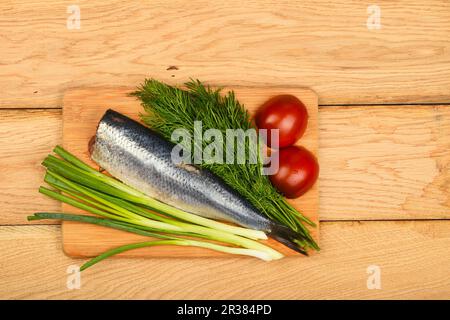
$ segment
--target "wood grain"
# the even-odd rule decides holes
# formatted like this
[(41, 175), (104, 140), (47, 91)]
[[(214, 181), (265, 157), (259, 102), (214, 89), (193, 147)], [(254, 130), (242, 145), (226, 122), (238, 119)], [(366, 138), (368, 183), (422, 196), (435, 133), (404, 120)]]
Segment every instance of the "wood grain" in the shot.
[(193, 77), (217, 84), (251, 86), (255, 85), (306, 86), (313, 88), (319, 95), (321, 104), (430, 103), (450, 102), (450, 3), (446, 0), (403, 0), (399, 1), (379, 0), (375, 3), (381, 8), (381, 30), (369, 30), (366, 25), (369, 15), (367, 11), (370, 2), (342, 1), (337, 5), (330, 5), (329, 0), (299, 1), (162, 1), (130, 1), (124, 0), (76, 1), (81, 11), (81, 29), (70, 30), (66, 28), (68, 16), (67, 7), (73, 3), (60, 0), (37, 2), (33, 0), (0, 2), (0, 37), (2, 44), (0, 55), (0, 86), (2, 90), (1, 108), (32, 108), (61, 107), (64, 90), (76, 86), (116, 85), (135, 86), (147, 76), (178, 83)]
[(0, 205), (2, 209), (0, 216), (0, 225), (11, 224), (27, 224), (26, 216), (37, 211), (56, 211), (61, 209), (60, 205), (37, 192), (39, 186), (43, 184), (43, 176), (45, 171), (41, 166), (42, 161), (55, 145), (62, 142), (62, 110), (0, 110)]
[[(95, 166), (88, 154), (88, 143), (95, 134), (98, 123), (106, 110), (112, 108), (139, 121), (139, 113), (143, 111), (139, 100), (129, 95), (133, 88), (81, 88), (67, 91), (64, 97), (63, 120), (63, 145), (68, 150), (84, 161)], [(66, 254), (76, 257), (89, 257), (121, 245), (148, 240), (148, 238), (98, 227), (90, 227), (85, 224), (76, 222), (63, 222), (63, 247)], [(251, 115), (268, 99), (279, 94), (292, 94), (300, 98), (308, 110), (308, 126), (299, 143), (306, 147), (313, 153), (317, 154), (318, 144), (318, 99), (316, 94), (308, 88), (239, 87), (237, 88), (225, 88), (224, 92), (233, 89), (237, 98), (245, 107)], [(172, 246), (159, 246), (123, 253), (127, 256), (176, 257), (200, 257), (223, 256), (221, 253), (202, 248), (187, 248)], [(296, 199), (289, 199), (290, 203), (318, 226), (319, 186), (317, 182), (313, 188), (301, 197)], [(275, 241), (270, 239), (265, 243), (286, 255), (297, 255), (299, 254)], [(73, 212), (74, 208), (63, 203), (62, 207), (64, 212)], [(317, 227), (311, 230), (311, 235), (318, 240), (319, 229)]]
[[(447, 274), (450, 267), (450, 221), (405, 221), (401, 222), (322, 222), (321, 242), (323, 249), (319, 254), (306, 259), (286, 258), (282, 260), (265, 263), (254, 259), (238, 258), (160, 259), (126, 258), (106, 260), (82, 273), (80, 290), (70, 290), (66, 289), (67, 269), (70, 265), (80, 265), (86, 260), (73, 260), (63, 255), (61, 248), (61, 235), (59, 226), (26, 226), (0, 227), (0, 250), (2, 254), (0, 280), (0, 298), (42, 299), (81, 298), (116, 299), (287, 299), (450, 299), (450, 279)], [(381, 290), (367, 290), (367, 267), (375, 264), (381, 269)]]
[[(450, 215), (449, 185), (450, 181), (450, 106), (415, 106), (320, 107), (319, 117), (320, 147), (320, 220), (437, 219), (448, 219)], [(61, 110), (34, 111), (16, 110), (0, 110), (0, 182), (0, 202), (2, 209), (0, 224), (26, 224), (25, 217), (38, 210), (59, 210), (58, 204), (39, 195), (36, 188), (42, 183), (43, 172), (39, 164), (55, 144), (62, 142)]]
[(357, 107), (337, 109), (331, 108), (320, 108), (320, 143), (319, 156), (321, 160), (320, 183), (321, 187), (320, 208), (320, 220), (351, 220), (356, 217), (375, 220), (392, 219), (450, 219), (450, 106), (385, 106), (375, 108)]

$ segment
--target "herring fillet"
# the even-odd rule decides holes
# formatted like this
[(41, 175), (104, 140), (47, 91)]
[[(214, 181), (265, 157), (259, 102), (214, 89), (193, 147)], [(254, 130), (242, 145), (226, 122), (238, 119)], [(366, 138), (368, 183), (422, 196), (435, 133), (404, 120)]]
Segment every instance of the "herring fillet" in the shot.
[(288, 228), (263, 216), (254, 206), (226, 184), (220, 178), (209, 171), (185, 164), (176, 164), (172, 161), (171, 154), (174, 144), (164, 139), (150, 129), (131, 119), (109, 108), (99, 122), (96, 134), (89, 147), (91, 157), (96, 163), (122, 182), (150, 196), (175, 207), (201, 216), (235, 223), (242, 226), (266, 232), (269, 236), (298, 252), (305, 253), (293, 240), (301, 239), (299, 234)]

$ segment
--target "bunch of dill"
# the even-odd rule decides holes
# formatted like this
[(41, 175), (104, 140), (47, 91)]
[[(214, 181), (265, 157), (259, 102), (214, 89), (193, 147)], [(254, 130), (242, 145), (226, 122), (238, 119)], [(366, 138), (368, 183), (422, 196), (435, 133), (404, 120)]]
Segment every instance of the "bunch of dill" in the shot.
[[(147, 79), (132, 95), (140, 99), (145, 112), (141, 114), (141, 120), (170, 141), (174, 129), (183, 128), (194, 137), (194, 121), (201, 121), (203, 132), (209, 129), (218, 129), (225, 137), (227, 129), (241, 129), (245, 131), (251, 128), (255, 128), (246, 109), (239, 102), (232, 91), (222, 95), (221, 89), (214, 89), (204, 85), (198, 80), (192, 80), (186, 83), (184, 89), (168, 85), (153, 79)], [(207, 169), (223, 179), (226, 183), (250, 202), (261, 212), (271, 219), (279, 222), (297, 232), (301, 235), (297, 242), (300, 247), (319, 249), (317, 245), (310, 235), (304, 223), (314, 226), (312, 222), (290, 205), (286, 200), (272, 185), (267, 176), (262, 174), (262, 161), (258, 158), (257, 164), (247, 161), (243, 164), (213, 163), (200, 163), (200, 167)], [(194, 140), (194, 148), (202, 149), (208, 144), (202, 140), (203, 145), (196, 145)], [(248, 141), (245, 146), (248, 151), (252, 142)], [(223, 150), (227, 150), (224, 142)]]

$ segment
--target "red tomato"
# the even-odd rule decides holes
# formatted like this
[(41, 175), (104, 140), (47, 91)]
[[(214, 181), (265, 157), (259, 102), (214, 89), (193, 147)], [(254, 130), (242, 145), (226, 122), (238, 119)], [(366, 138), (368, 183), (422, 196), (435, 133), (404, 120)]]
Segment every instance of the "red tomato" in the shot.
[(256, 115), (255, 120), (256, 124), (259, 129), (268, 129), (267, 133), (268, 137), (267, 141), (267, 145), (276, 148), (276, 145), (271, 146), (270, 135), (270, 131), (273, 129), (279, 129), (279, 142), (278, 147), (282, 148), (294, 144), (304, 133), (307, 125), (308, 115), (306, 107), (299, 99), (292, 95), (278, 95), (266, 101)]
[(288, 198), (296, 198), (302, 195), (313, 186), (317, 179), (319, 174), (319, 166), (316, 157), (309, 151), (302, 147), (294, 146), (290, 146), (279, 150), (279, 169), (277, 173), (269, 177), (273, 185)]

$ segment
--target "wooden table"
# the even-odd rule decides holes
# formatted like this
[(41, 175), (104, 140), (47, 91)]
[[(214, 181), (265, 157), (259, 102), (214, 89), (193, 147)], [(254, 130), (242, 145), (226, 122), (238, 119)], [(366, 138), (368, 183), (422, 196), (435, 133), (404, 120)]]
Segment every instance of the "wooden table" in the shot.
[[(197, 299), (220, 298), (252, 299), (351, 298), (450, 298), (450, 3), (446, 0), (375, 1), (378, 7), (370, 7), (366, 1), (112, 1), (22, 1), (1, 1), (0, 8), (0, 200), (0, 298), (182, 298)], [(82, 86), (135, 86), (147, 76), (179, 84), (191, 77), (220, 85), (310, 86), (320, 96), (320, 207), (322, 252), (310, 258), (290, 258), (270, 263), (241, 258), (211, 259), (111, 259), (83, 273), (80, 289), (69, 290), (66, 285), (68, 267), (83, 263), (65, 256), (61, 249), (60, 227), (56, 224), (27, 223), (26, 216), (36, 211), (56, 211), (60, 205), (36, 193), (44, 175), (40, 163), (53, 146), (61, 142), (61, 102), (65, 89)], [(368, 289), (367, 282), (372, 266), (378, 266), (381, 273), (381, 289)], [(69, 6), (75, 2), (80, 10), (80, 30), (70, 17), (77, 8)], [(377, 9), (381, 10), (381, 29), (376, 23)]]

